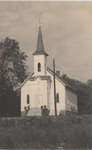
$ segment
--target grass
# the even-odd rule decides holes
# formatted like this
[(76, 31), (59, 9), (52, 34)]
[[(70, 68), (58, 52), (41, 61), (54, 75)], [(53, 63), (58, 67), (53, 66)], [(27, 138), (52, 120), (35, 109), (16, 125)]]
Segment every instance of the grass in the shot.
[(12, 118), (0, 118), (0, 147), (11, 149), (18, 149), (23, 148), (21, 149), (36, 148), (54, 148), (61, 147), (63, 146), (66, 150), (66, 148), (71, 149), (75, 149), (75, 148), (79, 149), (80, 148), (84, 149), (88, 148), (92, 148), (92, 115), (78, 116), (80, 115), (65, 115), (67, 116), (51, 117), (44, 118), (40, 117), (32, 117)]

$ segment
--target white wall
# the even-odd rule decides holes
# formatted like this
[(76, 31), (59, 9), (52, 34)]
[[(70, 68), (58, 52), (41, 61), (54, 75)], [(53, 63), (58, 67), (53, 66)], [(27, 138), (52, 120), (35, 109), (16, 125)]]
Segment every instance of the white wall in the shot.
[[(58, 79), (57, 78), (56, 76), (56, 93), (59, 93), (59, 103), (57, 103), (57, 111), (58, 115), (61, 111), (61, 113), (67, 111), (67, 110), (71, 111), (71, 107), (75, 109), (76, 113), (78, 110), (78, 98), (76, 93), (75, 93), (71, 90), (65, 87), (64, 83)], [(51, 115), (54, 115), (55, 114), (54, 103), (54, 90), (53, 75), (51, 73), (47, 72), (47, 74), (51, 76), (52, 84), (51, 82), (50, 97), (50, 107)]]
[[(47, 57), (44, 55), (35, 55), (34, 58), (34, 76), (37, 75), (45, 75), (46, 73), (46, 66), (47, 62), (46, 64), (47, 60)], [(42, 64), (41, 65), (41, 72), (38, 72), (38, 63)]]
[[(61, 111), (65, 111), (65, 89), (64, 85), (60, 82), (62, 81), (59, 81), (56, 77), (56, 93), (59, 93), (59, 103), (57, 103), (57, 113), (59, 114)], [(50, 77), (51, 75), (52, 84), (51, 82), (50, 95), (50, 115), (54, 115), (55, 114), (54, 103), (54, 88), (53, 77), (48, 71), (47, 73)]]
[(69, 111), (73, 110), (71, 109), (72, 107), (75, 111), (76, 113), (78, 110), (78, 101), (77, 94), (71, 91), (70, 89), (66, 88), (66, 109)]
[(42, 104), (43, 105), (48, 105), (47, 96), (48, 95), (47, 92), (48, 92), (47, 89), (47, 80), (41, 80), (38, 78), (37, 80), (33, 81), (27, 81), (23, 87), (21, 89), (21, 111), (24, 111), (24, 106), (28, 105), (27, 104), (26, 102), (27, 96), (28, 93), (30, 96), (30, 108), (40, 108)]
[[(27, 98), (27, 94), (31, 95), (30, 96), (30, 107), (33, 108), (39, 108), (43, 105), (46, 105), (50, 110), (50, 115), (54, 115), (55, 114), (54, 103), (54, 90), (53, 75), (47, 71), (47, 76), (48, 74), (51, 78), (51, 82), (50, 80), (41, 80), (40, 77), (33, 81), (27, 81), (21, 89), (21, 111), (24, 111), (24, 107), (28, 104), (26, 102)], [(65, 86), (62, 82), (62, 81), (56, 78), (56, 93), (59, 93), (59, 103), (57, 103), (57, 113), (59, 114), (60, 112), (68, 110), (71, 111), (71, 106), (75, 108), (76, 112), (77, 110), (77, 95), (67, 88), (65, 88)]]

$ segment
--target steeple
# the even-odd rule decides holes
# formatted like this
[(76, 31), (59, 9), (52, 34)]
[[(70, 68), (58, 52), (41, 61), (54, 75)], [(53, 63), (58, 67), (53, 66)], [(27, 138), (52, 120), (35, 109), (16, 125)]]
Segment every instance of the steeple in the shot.
[(36, 51), (32, 54), (35, 55), (43, 55), (47, 56), (49, 55), (45, 52), (44, 47), (43, 39), (42, 35), (41, 26), (39, 26), (38, 37), (37, 42), (37, 46)]

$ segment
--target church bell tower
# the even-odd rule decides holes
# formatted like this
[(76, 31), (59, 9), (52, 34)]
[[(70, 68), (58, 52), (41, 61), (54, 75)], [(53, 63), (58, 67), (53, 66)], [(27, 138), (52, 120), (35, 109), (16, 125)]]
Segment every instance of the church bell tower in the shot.
[(47, 62), (47, 58), (48, 54), (45, 52), (44, 47), (42, 35), (41, 27), (40, 25), (38, 33), (37, 46), (36, 50), (33, 54), (34, 58), (34, 75), (37, 76), (42, 76), (46, 75)]

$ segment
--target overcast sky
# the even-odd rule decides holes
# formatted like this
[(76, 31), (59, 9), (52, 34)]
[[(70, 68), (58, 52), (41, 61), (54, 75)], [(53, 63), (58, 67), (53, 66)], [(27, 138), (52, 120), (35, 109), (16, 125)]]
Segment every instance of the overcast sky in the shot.
[(28, 55), (27, 64), (29, 67), (29, 69), (32, 73), (33, 63), (33, 58), (32, 54), (34, 50), (35, 52), (37, 40), (37, 35), (39, 23), (39, 15), (40, 17), (43, 35), (44, 44), (45, 48), (49, 55), (48, 60), (49, 60), (47, 65), (52, 66), (52, 57), (55, 57), (57, 70), (61, 70), (61, 73), (65, 73), (69, 75), (70, 77), (84, 81), (87, 81), (88, 79), (92, 79), (92, 2), (0, 2), (0, 40), (5, 37), (8, 36), (11, 38), (17, 39), (19, 42), (21, 47), (26, 53)]

